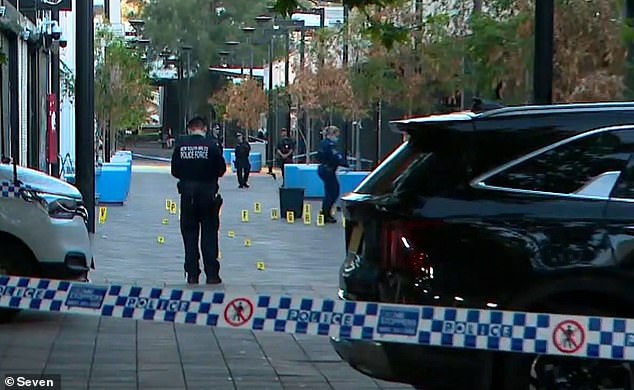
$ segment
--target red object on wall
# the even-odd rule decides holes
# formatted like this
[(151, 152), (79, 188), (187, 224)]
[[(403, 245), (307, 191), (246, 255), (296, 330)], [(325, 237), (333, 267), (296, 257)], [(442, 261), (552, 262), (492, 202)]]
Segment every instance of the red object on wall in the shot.
[(57, 103), (56, 94), (50, 94), (47, 96), (48, 104), (47, 126), (48, 132), (48, 159), (50, 164), (56, 164), (58, 161), (58, 135), (56, 127)]

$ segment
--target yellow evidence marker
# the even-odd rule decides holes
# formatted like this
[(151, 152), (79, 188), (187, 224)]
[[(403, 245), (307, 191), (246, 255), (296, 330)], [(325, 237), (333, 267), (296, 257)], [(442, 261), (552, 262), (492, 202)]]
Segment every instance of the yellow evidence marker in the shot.
[(262, 212), (262, 207), (261, 203), (257, 202), (255, 203), (254, 204), (254, 213), (258, 213), (258, 214)]
[(325, 224), (325, 219), (323, 214), (321, 213), (319, 214), (318, 215), (317, 222), (317, 226), (324, 226)]
[(107, 208), (105, 207), (100, 207), (99, 210), (99, 223), (104, 225), (107, 219)]
[(169, 219), (165, 218), (162, 220), (162, 224), (164, 225), (168, 225), (169, 223)]
[(165, 242), (165, 238), (163, 236), (159, 236), (158, 235), (157, 240), (159, 244), (164, 244)]
[(279, 214), (279, 210), (277, 208), (273, 208), (272, 210), (271, 208), (271, 219), (274, 220), (278, 220), (280, 218)]
[(264, 262), (257, 262), (256, 264), (257, 270), (262, 271), (264, 271), (265, 270), (265, 266)]
[(286, 216), (287, 223), (291, 224), (295, 223), (295, 219), (294, 212), (292, 211), (287, 211)]
[(304, 214), (308, 213), (309, 215), (312, 211), (312, 208), (310, 203), (305, 203), (303, 207), (303, 210)]
[(228, 235), (229, 238), (235, 238), (235, 231), (228, 231), (227, 235)]
[(306, 213), (306, 211), (305, 209), (303, 216), (303, 220), (304, 224), (308, 225), (312, 224), (312, 216), (310, 212)]
[(177, 206), (175, 202), (172, 202), (170, 205), (170, 211), (169, 209), (170, 214), (175, 215), (177, 214)]
[(248, 210), (242, 210), (241, 217), (241, 221), (244, 222), (249, 222), (249, 217)]
[(252, 243), (250, 239), (246, 239), (244, 242), (245, 247), (251, 247), (252, 245)]
[(167, 211), (170, 211), (171, 210), (171, 206), (173, 202), (172, 200), (168, 199), (166, 199), (166, 201), (165, 206)]

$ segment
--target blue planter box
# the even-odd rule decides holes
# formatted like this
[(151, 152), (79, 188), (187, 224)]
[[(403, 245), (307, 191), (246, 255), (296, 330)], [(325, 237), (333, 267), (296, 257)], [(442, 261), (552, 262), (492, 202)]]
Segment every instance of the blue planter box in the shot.
[[(323, 198), (324, 192), (323, 183), (318, 174), (318, 164), (285, 164), (285, 187), (294, 188), (303, 188), (305, 197), (308, 198)], [(364, 171), (338, 171), (337, 175), (340, 185), (340, 191), (342, 195), (351, 192), (368, 176), (370, 172)]]
[(95, 173), (95, 179), (96, 191), (99, 195), (100, 203), (117, 204), (123, 204), (127, 199), (129, 194), (131, 182), (131, 163), (121, 162), (104, 163)]
[(223, 156), (227, 164), (228, 163), (232, 163), (234, 153), (234, 149), (233, 148), (223, 149)]
[[(250, 172), (260, 172), (262, 169), (262, 157), (261, 153), (252, 153), (249, 155), (249, 159), (251, 166)], [(235, 163), (235, 155), (232, 151), (230, 154), (230, 159), (227, 161), (231, 161), (232, 172), (236, 172)]]

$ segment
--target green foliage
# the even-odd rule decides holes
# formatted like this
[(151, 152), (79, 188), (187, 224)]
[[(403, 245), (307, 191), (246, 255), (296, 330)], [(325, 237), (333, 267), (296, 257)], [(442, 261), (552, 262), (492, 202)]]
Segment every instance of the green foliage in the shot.
[[(359, 9), (366, 17), (367, 25), (364, 30), (368, 37), (390, 49), (397, 43), (406, 42), (409, 36), (409, 32), (406, 27), (398, 26), (394, 23), (375, 20), (370, 16), (369, 10), (372, 8), (382, 9), (391, 6), (401, 5), (406, 2), (403, 0), (342, 0), (342, 3), (350, 9)], [(294, 12), (302, 7), (299, 0), (276, 0), (273, 6), (275, 11), (288, 18)]]
[[(182, 45), (192, 45), (191, 62), (193, 68), (198, 67), (198, 72), (191, 84), (191, 106), (195, 112), (204, 113), (209, 111), (209, 99), (213, 85), (206, 70), (210, 66), (219, 66), (221, 62), (220, 50), (234, 51), (228, 61), (230, 65), (239, 66), (243, 63), (247, 69), (250, 64), (250, 51), (252, 46), (254, 53), (254, 66), (259, 66), (268, 56), (267, 46), (268, 41), (263, 34), (263, 27), (256, 24), (255, 17), (267, 12), (267, 0), (234, 0), (230, 1), (210, 0), (151, 0), (144, 8), (142, 16), (145, 21), (144, 34), (150, 39), (155, 50), (159, 52), (165, 48), (179, 54)], [(253, 46), (246, 45), (246, 34), (240, 28), (244, 26), (255, 27), (256, 31), (251, 35)], [(232, 40), (242, 42), (236, 48), (228, 47), (223, 43)]]
[(127, 46), (124, 40), (114, 35), (105, 29), (100, 29), (96, 35), (97, 41), (101, 43), (103, 50), (99, 50), (96, 57), (97, 61), (95, 72), (95, 114), (101, 130), (112, 131), (137, 128), (144, 124), (147, 118), (146, 104), (150, 101), (152, 88), (147, 69), (139, 53)]

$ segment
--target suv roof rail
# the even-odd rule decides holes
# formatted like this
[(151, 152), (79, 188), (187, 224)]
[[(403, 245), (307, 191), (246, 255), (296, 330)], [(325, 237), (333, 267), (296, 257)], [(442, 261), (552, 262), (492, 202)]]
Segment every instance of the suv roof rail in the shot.
[(479, 97), (473, 97), (472, 112), (476, 113), (480, 113), (502, 108), (507, 107), (502, 104), (494, 101), (487, 101)]
[(516, 113), (525, 113), (527, 112), (544, 110), (549, 111), (555, 111), (578, 110), (582, 111), (588, 109), (615, 108), (634, 108), (634, 101), (624, 101), (622, 102), (606, 102), (584, 103), (570, 103), (547, 105), (525, 105), (502, 107), (492, 109), (480, 112), (478, 116), (482, 118), (487, 117), (494, 117), (500, 115), (506, 115)]

